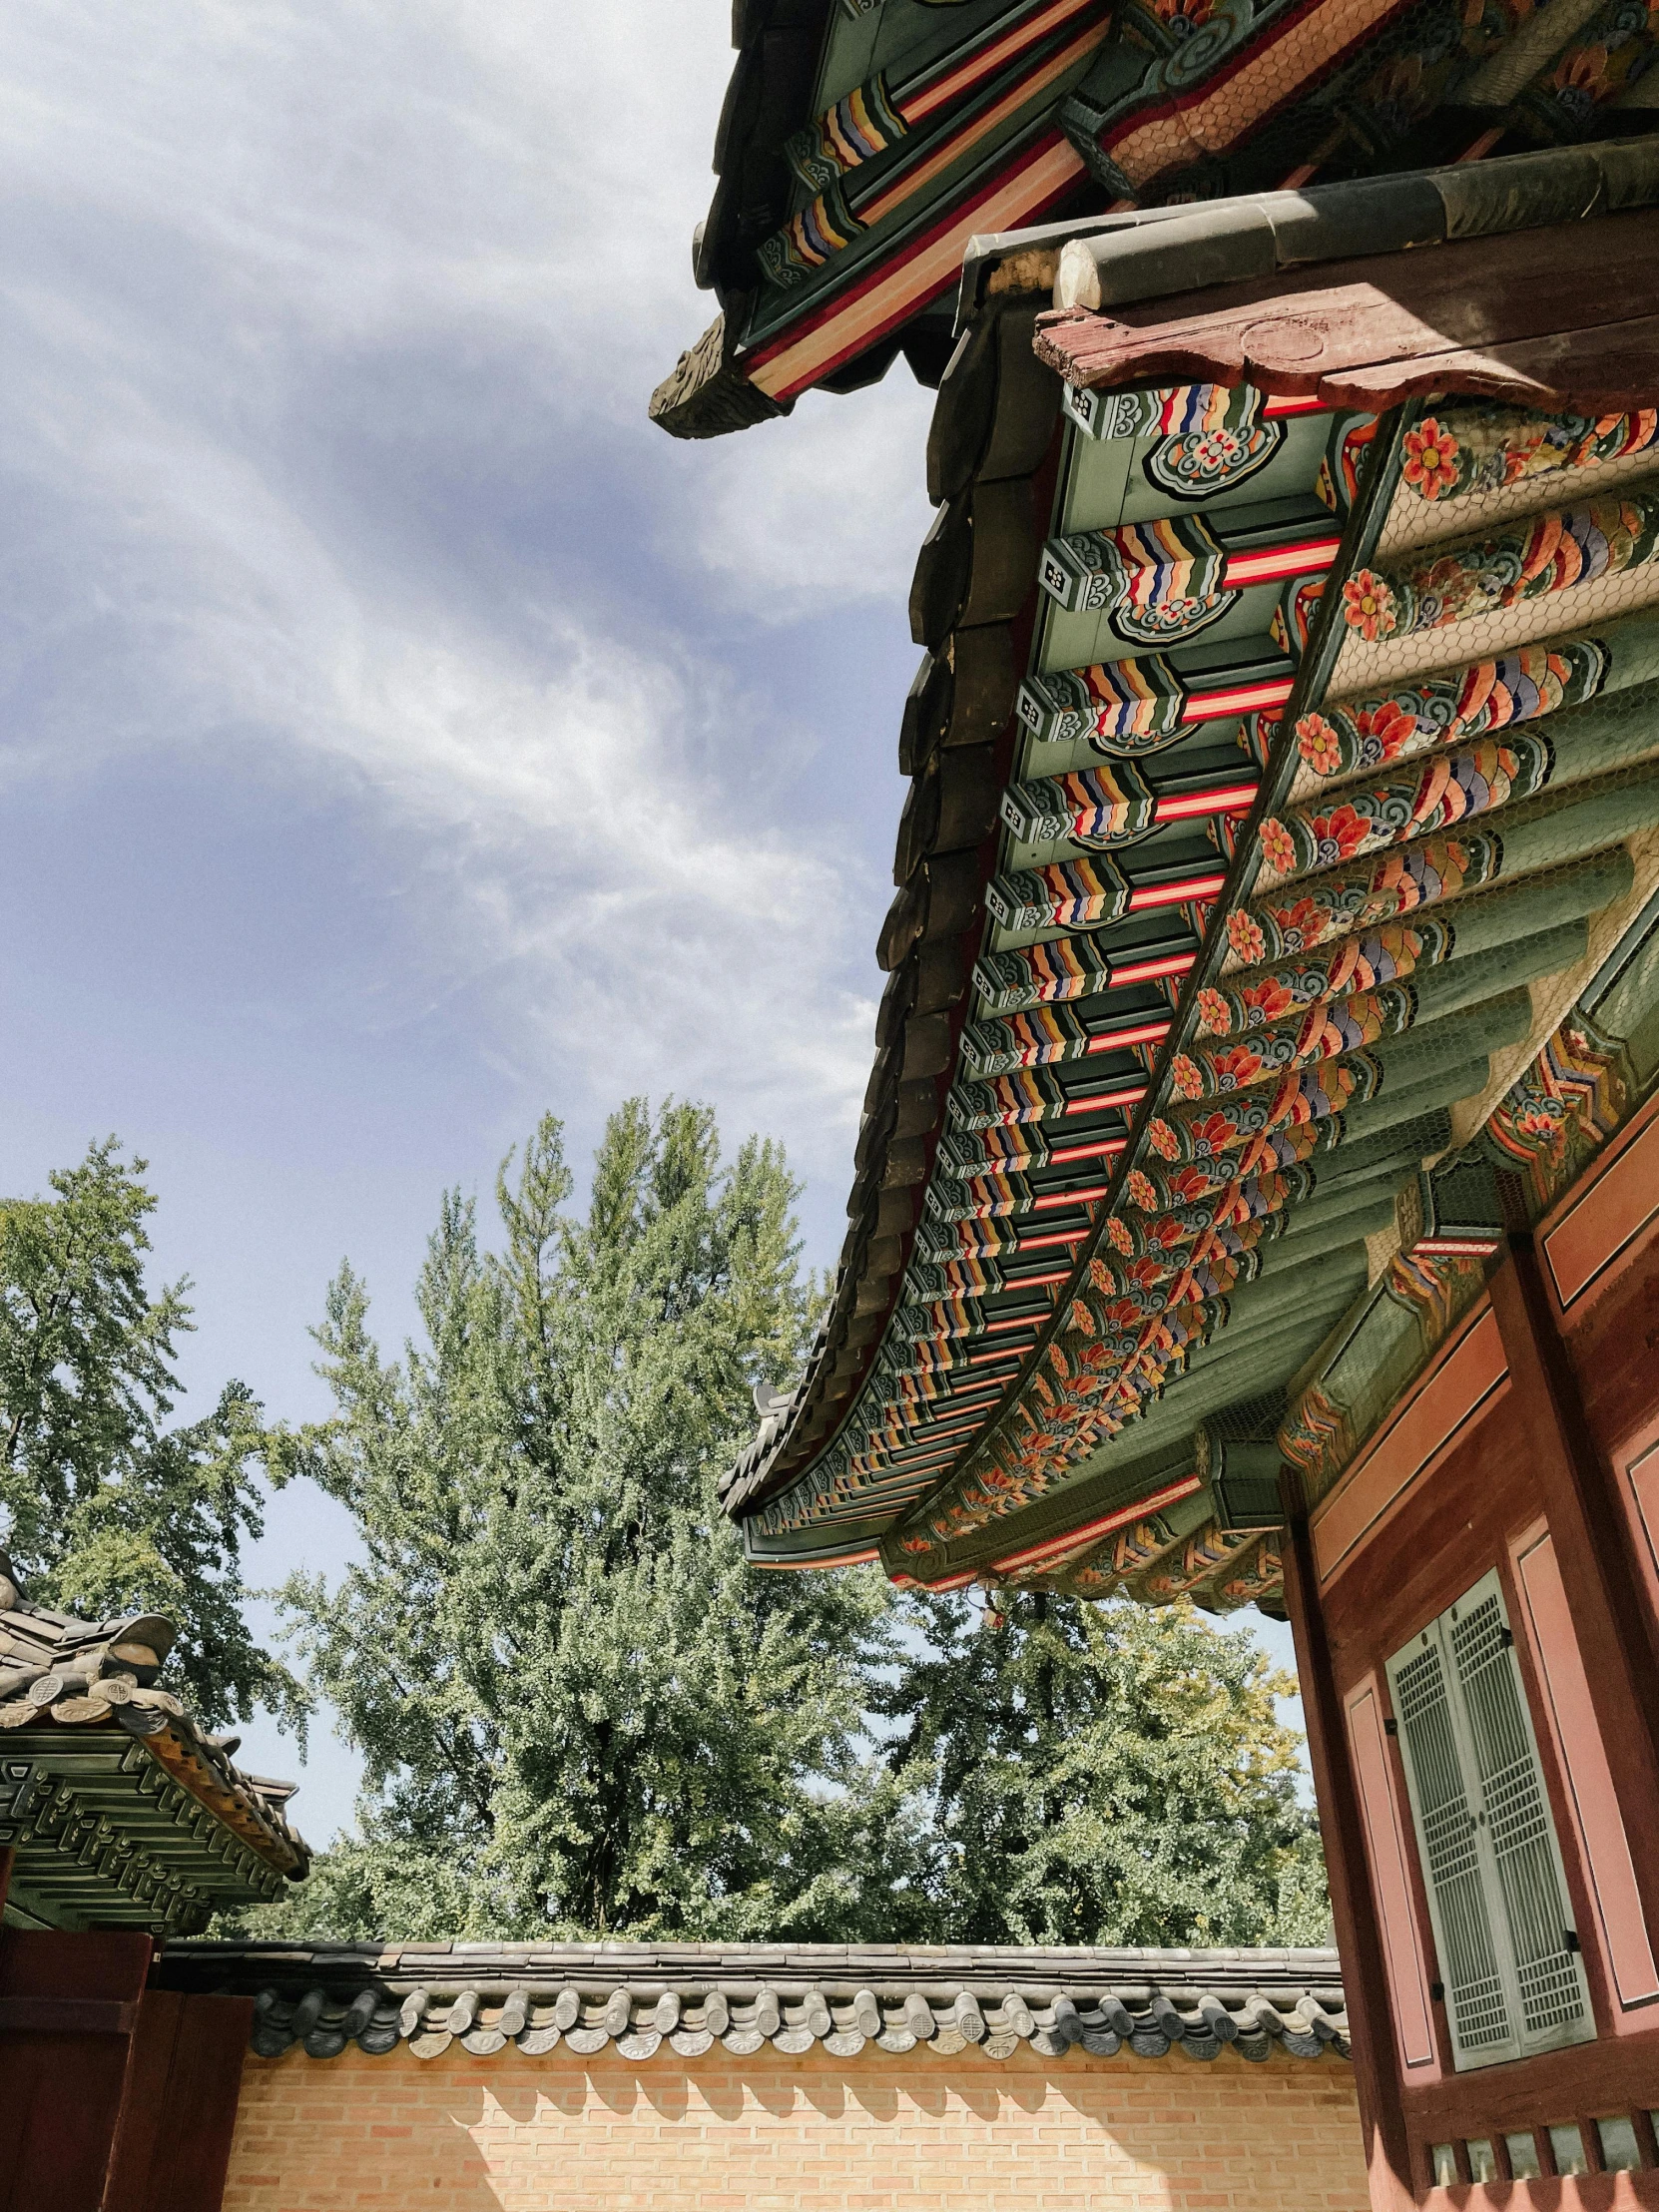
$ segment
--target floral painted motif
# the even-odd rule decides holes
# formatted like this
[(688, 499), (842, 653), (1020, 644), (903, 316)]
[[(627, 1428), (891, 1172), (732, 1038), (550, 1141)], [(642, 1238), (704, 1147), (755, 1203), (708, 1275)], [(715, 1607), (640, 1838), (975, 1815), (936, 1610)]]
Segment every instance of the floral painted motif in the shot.
[(1341, 1436), (1346, 1424), (1346, 1415), (1331, 1397), (1317, 1385), (1310, 1385), (1301, 1395), (1281, 1427), (1277, 1439), (1287, 1459), (1307, 1473), (1317, 1473), (1333, 1440)]
[[(1149, 1212), (1181, 1211), (1230, 1192), (1235, 1183), (1243, 1194), (1253, 1182), (1301, 1168), (1307, 1160), (1330, 1146), (1334, 1130), (1312, 1119), (1293, 1126), (1274, 1127), (1252, 1136), (1239, 1149), (1222, 1149), (1207, 1160), (1194, 1159), (1146, 1175), (1150, 1199), (1143, 1209)], [(1238, 1204), (1237, 1193), (1229, 1201)]]
[(1371, 569), (1362, 569), (1344, 583), (1344, 618), (1349, 627), (1357, 632), (1369, 643), (1393, 634), (1398, 624), (1392, 593), (1386, 581)]
[(1517, 104), (1517, 120), (1536, 138), (1552, 143), (1581, 136), (1592, 127), (1596, 110), (1643, 76), (1653, 62), (1655, 43), (1659, 38), (1659, 8), (1648, 7), (1643, 0), (1606, 0), (1542, 79), (1528, 87)]
[(1299, 718), (1295, 726), (1299, 751), (1303, 759), (1321, 776), (1334, 776), (1343, 766), (1340, 734), (1323, 715), (1310, 714)]
[(1161, 1202), (1158, 1190), (1140, 1169), (1132, 1169), (1125, 1180), (1125, 1196), (1130, 1204), (1145, 1212), (1154, 1212), (1158, 1210)]
[(1534, 794), (1550, 782), (1554, 756), (1547, 738), (1520, 732), (1506, 741), (1487, 739), (1456, 752), (1436, 755), (1412, 777), (1350, 791), (1330, 809), (1303, 808), (1273, 827), (1279, 833), (1272, 846), (1274, 873), (1287, 876), (1330, 866), (1454, 824)]
[(1461, 454), (1455, 435), (1431, 415), (1406, 433), (1403, 440), (1404, 458), (1402, 473), (1404, 482), (1422, 498), (1431, 502), (1456, 485), (1461, 469)]
[(1539, 1207), (1551, 1199), (1573, 1169), (1574, 1154), (1583, 1157), (1584, 1139), (1593, 1149), (1615, 1128), (1626, 1106), (1626, 1074), (1617, 1042), (1598, 1033), (1580, 1013), (1557, 1029), (1494, 1111), (1485, 1130), (1489, 1146), (1504, 1165), (1525, 1167)]
[(1409, 1028), (1415, 1014), (1415, 996), (1408, 984), (1394, 983), (1320, 1002), (1301, 1012), (1301, 1019), (1254, 1032), (1251, 1045), (1234, 1044), (1182, 1054), (1173, 1066), (1174, 1086), (1181, 1097), (1192, 1102), (1226, 1096), (1260, 1082), (1349, 1053)]
[(1475, 401), (1442, 410), (1406, 434), (1403, 481), (1426, 501), (1488, 492), (1550, 472), (1596, 466), (1648, 450), (1659, 443), (1659, 410), (1643, 409), (1592, 418), (1569, 412), (1551, 414), (1519, 409), (1494, 402)]
[(1243, 962), (1254, 964), (1267, 956), (1268, 940), (1261, 923), (1248, 908), (1235, 908), (1227, 915), (1226, 930), (1230, 949)]
[[(1156, 487), (1175, 497), (1198, 500), (1224, 487), (1233, 488), (1260, 472), (1280, 451), (1286, 434), (1284, 422), (1253, 419), (1245, 422), (1222, 421), (1171, 435), (1149, 453), (1144, 463), (1145, 474)], [(1252, 400), (1259, 404), (1259, 394), (1249, 393)]]
[(1263, 823), (1259, 831), (1259, 842), (1264, 860), (1273, 874), (1282, 876), (1290, 873), (1297, 866), (1297, 848), (1283, 823), (1270, 817)]
[(1206, 1034), (1221, 1036), (1250, 1032), (1350, 994), (1375, 990), (1448, 957), (1453, 940), (1452, 924), (1443, 920), (1423, 918), (1408, 924), (1391, 924), (1343, 937), (1323, 956), (1274, 969), (1200, 995), (1200, 1025)]
[[(1369, 1054), (1358, 1054), (1293, 1071), (1242, 1096), (1227, 1107), (1157, 1117), (1147, 1126), (1151, 1148), (1170, 1164), (1217, 1163), (1243, 1146), (1292, 1130), (1298, 1131), (1298, 1160), (1341, 1139), (1337, 1119), (1350, 1105), (1372, 1096), (1381, 1080), (1381, 1067)], [(1303, 1134), (1317, 1133), (1318, 1143), (1303, 1145)]]
[(1249, 912), (1266, 950), (1260, 957), (1305, 952), (1338, 937), (1444, 899), (1494, 878), (1501, 868), (1501, 845), (1495, 837), (1473, 834), (1459, 837), (1435, 836), (1392, 849), (1369, 868), (1306, 879), (1292, 894), (1258, 900)]
[(1587, 701), (1602, 689), (1610, 663), (1607, 647), (1595, 639), (1581, 638), (1528, 647), (1409, 685), (1392, 694), (1329, 705), (1324, 712), (1299, 718), (1296, 728), (1301, 757), (1321, 776), (1347, 775), (1385, 765), (1441, 746), (1506, 729)]
[(1646, 563), (1659, 548), (1659, 492), (1636, 492), (1530, 518), (1383, 571), (1363, 570), (1345, 586), (1345, 620), (1366, 641), (1418, 634), (1503, 609)]
[[(1162, 26), (1181, 37), (1189, 36), (1209, 21), (1214, 13), (1213, 0), (1145, 0)], [(1213, 390), (1220, 387), (1199, 387)]]

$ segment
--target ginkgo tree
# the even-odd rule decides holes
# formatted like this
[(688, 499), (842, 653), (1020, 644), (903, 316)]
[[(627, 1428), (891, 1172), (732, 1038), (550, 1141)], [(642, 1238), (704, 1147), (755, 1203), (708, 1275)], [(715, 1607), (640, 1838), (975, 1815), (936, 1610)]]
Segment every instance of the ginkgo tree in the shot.
[(307, 1475), (352, 1512), (363, 1556), (335, 1577), (295, 1576), (284, 1591), (309, 1667), (367, 1764), (358, 1831), (266, 1926), (350, 1935), (1164, 1942), (1297, 1940), (1324, 1930), (1318, 1839), (1294, 1788), (1298, 1741), (1275, 1717), (1284, 1691), (1247, 1633), (1219, 1634), (1189, 1610), (1163, 1617), (1030, 1595), (1006, 1599), (995, 1626), (962, 1599), (898, 1603), (873, 1569), (783, 1574), (752, 1569), (715, 1497), (715, 1477), (754, 1426), (753, 1390), (798, 1373), (815, 1314), (790, 1215), (796, 1191), (778, 1149), (751, 1141), (727, 1162), (707, 1110), (631, 1102), (610, 1119), (578, 1214), (557, 1123), (546, 1120), (495, 1190), (499, 1232), (484, 1240), (470, 1202), (445, 1200), (418, 1287), (422, 1341), (390, 1361), (372, 1339), (365, 1287), (347, 1271), (333, 1285), (319, 1343), (334, 1415), (272, 1444), (278, 1472)]
[(147, 1282), (148, 1220), (156, 1205), (141, 1159), (127, 1160), (114, 1138), (93, 1144), (80, 1164), (49, 1176), (50, 1197), (0, 1201), (0, 1540), (32, 1600), (98, 1619), (145, 1610), (171, 1616), (182, 1629), (167, 1675), (209, 1727), (251, 1718), (260, 1706), (301, 1729), (307, 1702), (290, 1670), (256, 1638), (247, 1623), (242, 1547), (263, 1532), (262, 1410), (244, 1383), (227, 1382), (211, 1411), (193, 1422), (169, 1422), (180, 1393), (177, 1340), (193, 1328), (187, 1280), (151, 1292)]
[(370, 1335), (366, 1290), (348, 1270), (333, 1284), (318, 1338), (333, 1417), (272, 1443), (279, 1473), (307, 1475), (354, 1515), (364, 1555), (336, 1578), (296, 1575), (283, 1590), (315, 1686), (327, 1694), (367, 1766), (359, 1839), (337, 1850), (288, 1916), (335, 1931), (361, 1926), (459, 1935), (824, 1936), (846, 1926), (919, 1927), (926, 1899), (905, 1900), (868, 1848), (872, 1827), (901, 1832), (912, 1810), (863, 1737), (869, 1671), (888, 1657), (885, 1589), (873, 1575), (757, 1575), (714, 1497), (712, 1475), (754, 1418), (753, 1390), (796, 1366), (812, 1316), (790, 1215), (796, 1191), (777, 1148), (752, 1142), (724, 1165), (712, 1114), (694, 1106), (629, 1104), (610, 1119), (584, 1211), (573, 1215), (559, 1124), (547, 1119), (498, 1181), (499, 1247), (484, 1249), (471, 1202), (446, 1198), (417, 1289), (423, 1341), (389, 1361)]

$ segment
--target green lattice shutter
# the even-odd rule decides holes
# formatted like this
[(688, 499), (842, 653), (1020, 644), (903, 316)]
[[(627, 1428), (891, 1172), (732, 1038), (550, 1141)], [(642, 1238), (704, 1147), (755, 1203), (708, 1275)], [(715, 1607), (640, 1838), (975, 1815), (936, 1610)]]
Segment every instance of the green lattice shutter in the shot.
[(1387, 1667), (1445, 1990), (1452, 2043), (1458, 2068), (1485, 2065), (1590, 2036), (1594, 2031), (1554, 1831), (1497, 1577), (1493, 1572), (1420, 1633)]

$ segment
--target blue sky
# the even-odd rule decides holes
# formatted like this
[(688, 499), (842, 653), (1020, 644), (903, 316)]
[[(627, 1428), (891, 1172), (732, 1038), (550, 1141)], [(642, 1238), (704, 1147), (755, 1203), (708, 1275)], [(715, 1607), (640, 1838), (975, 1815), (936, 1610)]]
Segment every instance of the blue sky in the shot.
[[(152, 1162), (159, 1269), (196, 1280), (188, 1414), (234, 1374), (288, 1418), (322, 1410), (306, 1334), (342, 1256), (368, 1278), (382, 1335), (403, 1335), (418, 1255), (445, 1184), (488, 1192), (498, 1157), (550, 1107), (583, 1158), (607, 1109), (631, 1090), (712, 1099), (728, 1132), (778, 1135), (805, 1178), (808, 1259), (834, 1257), (879, 980), (870, 947), (890, 893), (898, 710), (914, 664), (903, 599), (928, 512), (920, 484), (930, 398), (899, 368), (869, 393), (805, 399), (790, 420), (706, 445), (673, 442), (646, 421), (648, 392), (714, 311), (690, 280), (689, 236), (712, 190), (707, 158), (731, 59), (727, 0), (17, 0), (0, 35), (0, 342), (4, 353), (0, 767), (4, 1185), (26, 1193), (111, 1129)], [(298, 1490), (276, 1501), (257, 1573), (334, 1562), (349, 1534), (333, 1507)], [(352, 1759), (324, 1740), (305, 1769), (302, 1826), (319, 1842), (349, 1815)], [(243, 1756), (266, 1772), (294, 1772), (293, 1745), (256, 1727)]]

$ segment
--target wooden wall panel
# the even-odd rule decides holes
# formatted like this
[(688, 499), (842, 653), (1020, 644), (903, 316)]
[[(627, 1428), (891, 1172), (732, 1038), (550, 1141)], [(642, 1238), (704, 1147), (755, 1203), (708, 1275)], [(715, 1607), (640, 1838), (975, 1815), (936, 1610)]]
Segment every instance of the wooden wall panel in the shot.
[(1563, 1313), (1603, 1282), (1642, 1234), (1659, 1226), (1659, 1113), (1650, 1108), (1610, 1145), (1588, 1179), (1580, 1184), (1541, 1232), (1539, 1242), (1556, 1299)]
[(1369, 1679), (1347, 1701), (1347, 1720), (1357, 1787), (1389, 1981), (1396, 2045), (1408, 2077), (1427, 2078), (1438, 2071), (1436, 2043), (1428, 1996), (1429, 1973), (1414, 1904), (1403, 1817), (1390, 1775), (1381, 1702), (1375, 1679)]
[[(1543, 1696), (1543, 1719), (1550, 1729), (1567, 1784), (1567, 1792), (1617, 2004), (1626, 2013), (1659, 2000), (1659, 1975), (1639, 1894), (1630, 1849), (1552, 1539), (1547, 1529), (1526, 1538), (1515, 1548), (1514, 1567)], [(1651, 2016), (1635, 2024), (1652, 2026)]]
[(219, 2212), (223, 2197), (254, 2010), (252, 1998), (193, 1995), (164, 1990), (147, 1990), (139, 2012), (129, 2093), (111, 2160), (105, 2202), (108, 2212)]
[(1630, 1505), (1639, 1535), (1638, 1555), (1648, 1571), (1650, 1591), (1659, 1591), (1659, 1442), (1655, 1442), (1626, 1463), (1625, 1474)]
[(108, 2156), (121, 2111), (134, 2023), (154, 1947), (148, 1936), (122, 1933), (78, 1935), (7, 1931), (0, 1937), (0, 2212), (102, 2212)]
[(1345, 1570), (1419, 1478), (1489, 1404), (1507, 1380), (1507, 1366), (1497, 1324), (1488, 1307), (1477, 1311), (1450, 1340), (1399, 1408), (1311, 1517), (1312, 1542), (1323, 1586)]

